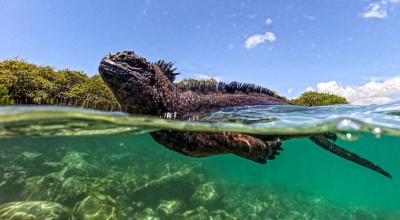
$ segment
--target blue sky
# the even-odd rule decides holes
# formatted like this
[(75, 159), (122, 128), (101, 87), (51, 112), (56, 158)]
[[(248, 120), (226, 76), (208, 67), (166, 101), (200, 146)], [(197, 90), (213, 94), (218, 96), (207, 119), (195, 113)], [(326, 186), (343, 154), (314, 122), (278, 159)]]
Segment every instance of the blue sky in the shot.
[[(206, 0), (198, 1), (190, 0), (144, 0), (116, 1), (0, 0), (0, 59), (18, 56), (37, 64), (47, 64), (60, 69), (66, 67), (95, 74), (100, 60), (107, 53), (122, 50), (132, 50), (151, 60), (163, 59), (174, 62), (184, 77), (201, 77), (205, 75), (218, 77), (225, 81), (239, 81), (256, 83), (278, 91), (281, 95), (295, 96), (300, 94), (310, 87), (319, 91), (337, 92), (342, 95), (360, 100), (360, 93), (379, 88), (372, 97), (396, 99), (400, 97), (400, 83), (397, 90), (400, 72), (400, 0), (295, 0), (291, 1), (267, 0), (222, 1)], [(388, 83), (396, 90), (382, 95)], [(331, 82), (326, 85), (320, 82)]]

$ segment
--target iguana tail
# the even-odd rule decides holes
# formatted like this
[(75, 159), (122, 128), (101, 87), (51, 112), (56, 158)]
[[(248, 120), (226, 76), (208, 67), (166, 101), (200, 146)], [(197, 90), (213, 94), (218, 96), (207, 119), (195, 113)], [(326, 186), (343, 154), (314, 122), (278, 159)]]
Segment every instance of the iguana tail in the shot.
[(328, 140), (327, 137), (320, 135), (314, 135), (309, 137), (309, 139), (324, 149), (333, 153), (339, 156), (363, 166), (375, 171), (387, 177), (392, 178), (391, 174), (387, 172), (378, 166), (367, 160), (351, 152), (350, 152), (343, 148), (336, 145)]

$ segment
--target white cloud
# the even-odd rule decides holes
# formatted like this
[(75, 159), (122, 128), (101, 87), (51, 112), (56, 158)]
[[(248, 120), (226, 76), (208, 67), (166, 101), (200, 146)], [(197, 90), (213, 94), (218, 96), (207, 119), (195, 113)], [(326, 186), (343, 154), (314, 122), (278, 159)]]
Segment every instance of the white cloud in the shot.
[(362, 17), (366, 19), (373, 18), (383, 19), (388, 17), (388, 9), (393, 6), (395, 4), (400, 2), (400, 0), (381, 0), (370, 3), (367, 7), (366, 7), (364, 12), (361, 15)]
[(270, 25), (273, 23), (272, 19), (268, 17), (265, 21), (265, 25), (269, 26)]
[(223, 78), (219, 76), (215, 76), (206, 74), (197, 73), (199, 74), (193, 74), (193, 77), (196, 79), (201, 80), (214, 79), (218, 81), (221, 81), (222, 79)]
[(314, 91), (316, 90), (314, 88), (309, 86), (309, 87), (306, 88), (306, 90), (307, 92)]
[(387, 13), (386, 4), (382, 4), (382, 2), (373, 2), (375, 3), (370, 3), (368, 7), (367, 6), (366, 11), (363, 12), (362, 15), (363, 18), (378, 18), (382, 19), (387, 17), (388, 14)]
[(250, 14), (246, 16), (251, 20), (255, 19), (257, 16), (257, 14)]
[(255, 47), (260, 44), (267, 42), (265, 41), (273, 42), (277, 39), (274, 33), (272, 32), (267, 32), (264, 34), (259, 34), (253, 35), (247, 38), (245, 42), (245, 48), (250, 49), (251, 49)]
[(312, 21), (317, 19), (317, 17), (312, 15), (303, 15), (304, 18), (308, 20), (311, 20)]
[(382, 81), (376, 81), (372, 80), (362, 85), (354, 86), (346, 86), (338, 84), (336, 81), (322, 82), (317, 84), (315, 89), (311, 87), (308, 87), (307, 90), (313, 90), (319, 92), (329, 93), (339, 95), (345, 97), (350, 103), (355, 104), (381, 104), (389, 102), (394, 101), (400, 100), (400, 76), (396, 76)]

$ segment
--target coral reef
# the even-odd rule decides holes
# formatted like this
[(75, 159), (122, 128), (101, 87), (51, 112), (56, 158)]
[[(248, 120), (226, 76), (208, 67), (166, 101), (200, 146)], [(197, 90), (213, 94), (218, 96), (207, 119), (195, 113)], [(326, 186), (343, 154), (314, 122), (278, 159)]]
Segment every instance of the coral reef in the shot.
[(400, 214), (376, 211), (363, 208), (342, 207), (319, 197), (302, 192), (290, 193), (273, 185), (245, 185), (230, 183), (209, 175), (208, 167), (198, 163), (192, 163), (190, 159), (167, 153), (150, 141), (149, 136), (142, 136), (129, 140), (132, 146), (125, 147), (118, 138), (114, 141), (84, 142), (89, 146), (82, 146), (82, 140), (55, 139), (19, 141), (11, 140), (3, 141), (0, 150), (0, 219), (76, 219), (80, 220), (117, 219), (219, 219), (284, 219), (289, 220), (300, 219), (398, 219)]

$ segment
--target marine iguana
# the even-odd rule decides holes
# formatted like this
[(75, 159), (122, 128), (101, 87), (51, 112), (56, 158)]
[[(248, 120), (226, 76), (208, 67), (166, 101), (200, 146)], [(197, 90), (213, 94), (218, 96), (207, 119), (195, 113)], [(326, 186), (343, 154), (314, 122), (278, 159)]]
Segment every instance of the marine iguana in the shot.
[[(171, 63), (162, 61), (150, 62), (131, 51), (124, 51), (114, 54), (110, 54), (103, 58), (99, 67), (99, 71), (103, 79), (110, 88), (121, 105), (123, 111), (134, 114), (142, 114), (164, 116), (171, 116), (178, 119), (186, 119), (194, 115), (199, 115), (221, 108), (241, 106), (290, 104), (286, 99), (265, 88), (251, 84), (244, 84), (236, 82), (207, 84), (206, 83), (181, 87), (173, 83), (177, 74), (176, 70)], [(332, 133), (313, 134), (300, 136), (292, 135), (260, 135), (230, 132), (191, 132), (167, 130), (156, 131), (150, 134), (158, 143), (182, 154), (194, 157), (204, 157), (212, 155), (231, 153), (262, 164), (275, 158), (282, 149), (281, 142), (294, 137), (307, 137), (319, 146), (337, 155), (391, 178), (390, 174), (378, 166), (367, 160), (338, 146), (331, 142), (336, 140), (336, 135)]]

